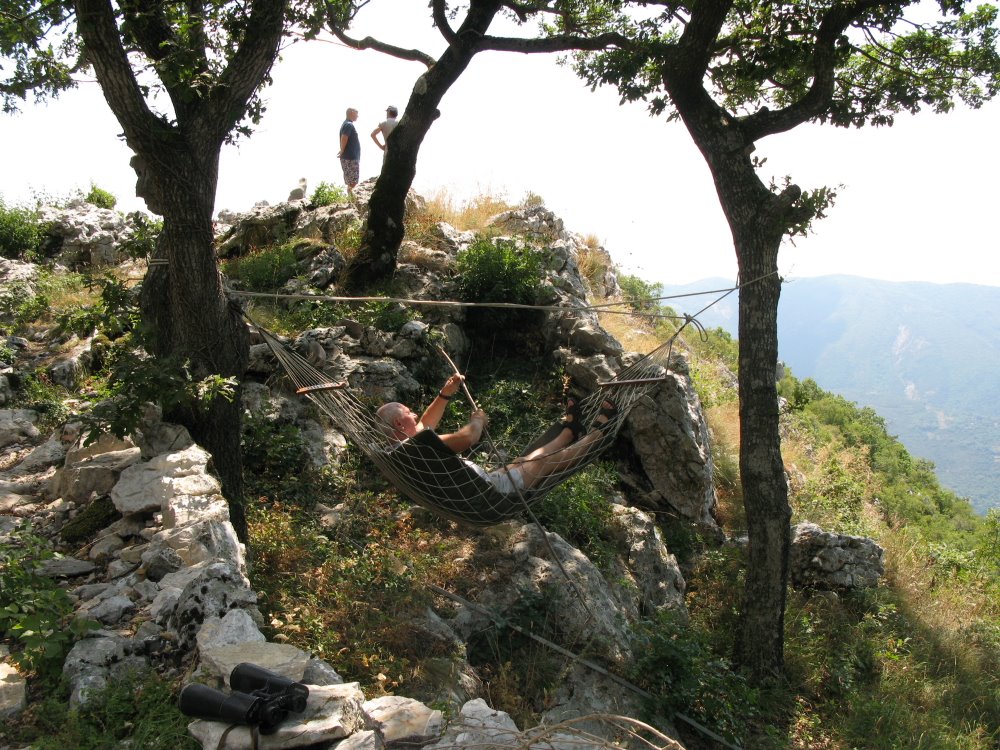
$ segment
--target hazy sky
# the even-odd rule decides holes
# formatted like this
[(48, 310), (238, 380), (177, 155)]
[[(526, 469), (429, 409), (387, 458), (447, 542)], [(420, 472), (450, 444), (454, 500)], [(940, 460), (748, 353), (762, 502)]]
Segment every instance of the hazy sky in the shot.
[[(591, 91), (553, 56), (481, 53), (441, 103), (441, 114), (421, 148), (414, 188), (428, 198), (442, 188), (458, 202), (485, 191), (517, 202), (529, 191), (540, 195), (572, 232), (597, 236), (624, 270), (655, 282), (684, 283), (711, 276), (735, 277), (736, 267), (731, 239), (706, 166), (681, 124), (650, 117), (641, 104), (620, 106), (614, 89)], [(844, 184), (837, 203), (813, 235), (783, 248), (778, 265), (787, 277), (850, 274), (882, 279), (1000, 285), (1000, 247), (995, 230), (1000, 204), (997, 180), (1000, 164), (995, 134), (1000, 131), (1000, 102), (977, 111), (900, 117), (893, 128), (851, 130), (812, 125), (759, 142), (756, 155), (767, 158), (763, 178), (790, 176), (804, 189)], [(274, 73), (275, 85), (265, 91), (268, 109), (256, 134), (223, 152), (216, 209), (247, 210), (257, 201), (280, 202), (306, 176), (311, 190), (321, 181), (343, 184), (337, 154), (337, 133), (348, 105), (361, 111), (356, 124), (362, 141), (361, 179), (377, 176), (382, 156), (368, 136), (392, 103), (402, 110), (422, 66), (370, 52), (355, 52), (331, 40), (287, 47)], [(131, 154), (118, 137), (120, 129), (93, 81), (47, 105), (27, 105), (19, 116), (0, 115), (0, 139), (4, 154), (0, 193), (8, 203), (29, 201), (35, 191), (62, 197), (93, 182), (118, 196), (121, 210), (146, 209), (134, 195), (135, 175), (127, 165)], [(391, 0), (396, 12), (384, 40), (438, 54), (443, 44), (431, 27), (424, 2)], [(377, 26), (360, 25), (356, 35), (375, 34)]]

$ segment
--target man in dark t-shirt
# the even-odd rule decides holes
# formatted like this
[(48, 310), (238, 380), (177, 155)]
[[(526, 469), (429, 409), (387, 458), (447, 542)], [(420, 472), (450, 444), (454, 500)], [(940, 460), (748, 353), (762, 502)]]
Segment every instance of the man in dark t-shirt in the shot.
[(349, 196), (353, 198), (353, 190), (359, 180), (361, 147), (360, 142), (354, 123), (358, 116), (358, 110), (349, 107), (346, 111), (346, 118), (340, 129), (340, 151), (338, 155), (340, 159), (344, 177)]

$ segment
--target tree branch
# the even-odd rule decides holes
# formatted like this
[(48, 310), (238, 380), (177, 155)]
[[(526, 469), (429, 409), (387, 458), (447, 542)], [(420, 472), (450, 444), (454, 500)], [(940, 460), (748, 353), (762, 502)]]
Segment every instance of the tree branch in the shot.
[(288, 0), (253, 0), (243, 39), (222, 74), (217, 85), (213, 87), (209, 106), (204, 113), (202, 123), (211, 123), (216, 138), (223, 139), (245, 114), (247, 105), (273, 65), (283, 33)]
[(83, 40), (88, 61), (93, 65), (106, 100), (122, 127), (129, 145), (136, 151), (143, 149), (154, 152), (158, 144), (158, 137), (163, 131), (163, 123), (150, 111), (139, 87), (120, 38), (114, 13), (108, 0), (75, 0), (78, 30)]
[(503, 51), (525, 53), (545, 53), (574, 50), (599, 50), (614, 46), (622, 48), (630, 46), (630, 39), (616, 32), (609, 32), (593, 37), (585, 37), (570, 35), (542, 38), (521, 38), (485, 36), (475, 44), (476, 51)]
[(445, 0), (433, 0), (432, 5), (432, 17), (441, 34), (450, 45), (456, 43), (457, 37), (447, 18), (445, 4)]
[(135, 43), (136, 47), (150, 60), (155, 62), (163, 60), (169, 53), (174, 36), (173, 31), (162, 15), (162, 7), (150, 0), (127, 0), (120, 3), (123, 16), (123, 36)]
[(813, 82), (806, 94), (789, 106), (775, 111), (764, 109), (740, 120), (740, 128), (748, 142), (754, 142), (765, 136), (789, 130), (821, 114), (828, 109), (834, 93), (836, 62), (836, 43), (848, 26), (867, 12), (885, 4), (885, 0), (859, 0), (831, 7), (826, 13), (817, 32), (813, 55)]
[(331, 24), (331, 31), (342, 43), (356, 50), (364, 50), (371, 49), (404, 60), (420, 62), (429, 68), (435, 63), (434, 58), (418, 49), (406, 49), (382, 42), (370, 36), (357, 40), (346, 35), (343, 30)]

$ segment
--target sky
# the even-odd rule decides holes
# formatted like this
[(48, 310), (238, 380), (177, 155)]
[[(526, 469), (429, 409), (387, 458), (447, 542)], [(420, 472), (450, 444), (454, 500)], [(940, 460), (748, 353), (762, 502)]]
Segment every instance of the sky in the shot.
[[(529, 192), (539, 195), (570, 231), (597, 237), (623, 271), (658, 283), (683, 284), (710, 277), (736, 278), (733, 244), (706, 165), (682, 125), (649, 116), (642, 103), (621, 105), (615, 89), (591, 90), (554, 56), (489, 52), (478, 55), (444, 100), (420, 152), (414, 190), (428, 198), (442, 191), (458, 204), (484, 192), (516, 203)], [(837, 202), (809, 237), (784, 244), (778, 267), (786, 278), (846, 274), (893, 281), (962, 282), (1000, 286), (1000, 245), (995, 230), (1000, 203), (996, 177), (1000, 171), (1000, 101), (976, 111), (958, 110), (947, 115), (900, 115), (892, 128), (849, 130), (813, 124), (759, 141), (756, 156), (768, 159), (760, 174), (767, 181), (789, 176), (804, 189), (842, 185)], [(402, 111), (422, 66), (369, 51), (354, 51), (329, 38), (286, 47), (263, 96), (268, 109), (255, 133), (222, 153), (216, 210), (245, 211), (259, 201), (280, 203), (304, 176), (311, 192), (321, 181), (342, 185), (337, 135), (346, 107), (358, 108), (362, 180), (377, 176), (382, 155), (369, 137), (391, 103)], [(0, 116), (0, 149), (3, 153), (0, 193), (6, 204), (31, 203), (37, 193), (63, 198), (94, 183), (117, 196), (120, 210), (146, 210), (134, 193), (135, 176), (128, 164), (131, 155), (95, 81), (90, 80), (48, 104), (26, 104), (21, 114)], [(438, 55), (444, 44), (430, 25), (425, 3), (391, 0), (392, 18), (361, 14), (355, 32)]]

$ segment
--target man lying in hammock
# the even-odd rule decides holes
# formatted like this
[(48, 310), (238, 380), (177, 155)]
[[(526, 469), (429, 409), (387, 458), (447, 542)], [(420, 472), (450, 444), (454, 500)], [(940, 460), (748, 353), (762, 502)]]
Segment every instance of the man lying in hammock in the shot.
[[(577, 404), (571, 400), (560, 423), (561, 429), (547, 432), (546, 437), (556, 433), (551, 439), (510, 463), (504, 468), (489, 473), (473, 462), (460, 457), (466, 464), (504, 495), (529, 490), (546, 477), (558, 471), (569, 469), (584, 456), (593, 443), (603, 435), (602, 427), (616, 414), (616, 407), (612, 402), (605, 400), (591, 431), (586, 433)], [(456, 373), (448, 379), (438, 394), (420, 417), (406, 406), (398, 402), (385, 403), (376, 412), (380, 427), (387, 436), (402, 443), (425, 429), (435, 429), (443, 416), (449, 401), (458, 391), (465, 377)], [(453, 433), (438, 436), (445, 445), (458, 455), (478, 442), (488, 422), (488, 417), (482, 409), (472, 411), (469, 423)]]

